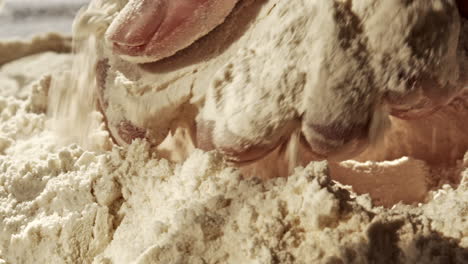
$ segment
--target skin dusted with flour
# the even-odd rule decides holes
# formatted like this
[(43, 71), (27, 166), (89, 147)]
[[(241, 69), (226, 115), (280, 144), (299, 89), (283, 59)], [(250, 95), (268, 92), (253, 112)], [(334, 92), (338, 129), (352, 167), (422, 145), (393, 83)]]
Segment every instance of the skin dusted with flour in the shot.
[[(180, 98), (180, 93), (172, 93), (168, 90), (185, 90), (185, 98), (171, 104), (172, 110), (177, 108), (174, 104), (185, 105), (190, 96), (203, 97), (204, 104), (195, 104), (201, 110), (197, 120), (199, 148), (220, 150), (234, 161), (242, 163), (259, 159), (288, 140), (293, 131), (300, 131), (300, 141), (315, 159), (332, 158), (340, 160), (355, 156), (365, 148), (370, 140), (386, 127), (384, 123), (389, 112), (401, 118), (422, 118), (449, 102), (459, 94), (462, 86), (458, 79), (459, 61), (465, 58), (457, 50), (460, 22), (455, 1), (414, 1), (407, 5), (394, 1), (371, 0), (358, 2), (341, 1), (303, 3), (299, 1), (249, 1), (261, 11), (251, 20), (249, 29), (226, 47), (218, 43), (219, 36), (232, 34), (233, 21), (250, 7), (243, 0), (224, 23), (202, 40), (172, 57), (148, 66), (133, 65), (110, 57), (111, 72), (104, 85), (104, 96), (113, 104), (125, 109), (119, 114), (113, 113), (106, 116), (120, 116), (129, 131), (141, 131), (146, 128), (169, 131), (170, 121), (163, 123), (158, 118), (157, 110), (143, 112), (138, 100), (152, 110), (156, 106), (148, 106), (152, 91), (162, 92), (161, 87)], [(139, 91), (137, 96), (125, 99), (115, 94), (125, 95), (131, 82), (131, 91)], [(431, 31), (431, 21), (437, 21), (443, 31)], [(194, 65), (176, 63), (199, 56)], [(115, 80), (117, 76), (129, 78), (125, 85)], [(202, 49), (210, 50), (214, 51), (199, 57)], [(160, 143), (164, 133), (154, 143)], [(190, 72), (196, 76), (186, 77)], [(123, 59), (128, 60), (128, 53)]]
[(170, 56), (182, 49), (185, 48), (223, 22), (239, 0), (130, 0), (111, 25), (107, 33), (107, 38), (113, 45), (114, 52), (129, 61), (140, 63), (156, 61)]
[[(308, 3), (302, 6), (302, 11), (291, 11), (301, 8), (302, 3), (291, 2), (278, 7), (278, 21), (284, 21), (269, 32), (270, 39), (266, 40), (264, 46), (257, 45), (235, 59), (220, 71), (218, 85), (211, 86), (207, 94), (207, 103), (199, 121), (212, 124), (200, 126), (210, 128), (214, 147), (225, 151), (228, 155), (241, 162), (260, 157), (287, 138), (292, 130), (300, 130), (304, 142), (317, 157), (341, 160), (352, 158), (362, 151), (373, 136), (381, 134), (380, 130), (385, 128), (386, 108), (393, 109), (397, 105), (388, 99), (395, 94), (408, 100), (407, 115), (415, 115), (420, 112), (430, 112), (444, 104), (460, 92), (462, 84), (458, 83), (457, 45), (460, 25), (456, 7), (454, 1), (436, 1), (432, 2), (416, 1), (407, 6), (397, 1), (363, 1), (356, 3), (338, 1), (334, 2)], [(432, 31), (432, 21), (439, 21), (438, 26), (444, 28), (443, 33)], [(414, 84), (411, 79), (423, 80), (424, 85)], [(282, 16), (296, 12), (297, 17)], [(419, 101), (429, 102), (420, 106)], [(444, 95), (445, 100), (440, 100), (440, 95)], [(202, 130), (200, 134), (211, 133)], [(223, 76), (233, 76), (229, 80)]]

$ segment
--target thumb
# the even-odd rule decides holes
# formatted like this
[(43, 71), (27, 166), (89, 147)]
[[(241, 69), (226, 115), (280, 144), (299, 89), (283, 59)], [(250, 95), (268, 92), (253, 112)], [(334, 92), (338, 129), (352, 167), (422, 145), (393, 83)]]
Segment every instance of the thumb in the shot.
[(108, 40), (122, 45), (131, 46), (139, 46), (148, 43), (154, 34), (158, 29), (162, 23), (166, 14), (167, 6), (167, 0), (130, 0), (112, 23), (109, 28), (106, 34)]

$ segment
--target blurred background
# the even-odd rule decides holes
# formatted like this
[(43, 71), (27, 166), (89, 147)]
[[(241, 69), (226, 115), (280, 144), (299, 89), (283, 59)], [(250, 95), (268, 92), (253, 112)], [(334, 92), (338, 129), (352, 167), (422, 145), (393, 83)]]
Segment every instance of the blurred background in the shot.
[(74, 17), (79, 9), (91, 0), (0, 0), (0, 39), (10, 39), (27, 38), (37, 34), (49, 32), (58, 32), (66, 34), (71, 34), (71, 28)]

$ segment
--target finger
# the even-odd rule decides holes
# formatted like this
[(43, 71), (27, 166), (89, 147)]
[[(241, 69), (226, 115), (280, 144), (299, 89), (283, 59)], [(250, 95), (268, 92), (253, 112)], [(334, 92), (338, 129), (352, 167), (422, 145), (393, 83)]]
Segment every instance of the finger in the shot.
[(145, 139), (147, 135), (147, 133), (146, 129), (135, 126), (134, 124), (127, 120), (123, 120), (117, 124), (110, 124), (111, 126), (109, 128), (114, 138), (119, 145), (124, 145), (131, 144), (133, 140), (138, 139)]
[[(374, 89), (373, 79), (367, 70), (351, 70), (347, 73), (343, 72), (337, 64), (330, 67), (337, 72), (322, 73), (322, 77), (330, 80), (326, 82), (320, 82), (325, 86), (313, 89), (306, 98), (307, 106), (302, 123), (303, 145), (308, 144), (312, 157), (340, 161), (351, 159), (356, 157), (370, 145), (378, 143), (390, 126), (388, 111), (381, 101), (380, 95)], [(355, 68), (349, 59), (346, 67)]]
[(98, 101), (98, 108), (103, 114), (106, 125), (110, 132), (113, 139), (117, 144), (121, 145), (125, 145), (130, 144), (133, 140), (138, 139), (143, 139), (147, 137), (147, 131), (143, 128), (138, 127), (128, 120), (122, 119), (115, 120), (107, 118), (108, 114), (107, 115), (109, 104), (108, 99), (105, 95), (106, 89), (106, 80), (108, 73), (109, 67), (108, 60), (100, 60), (96, 66), (96, 78)]
[(217, 149), (225, 155), (227, 159), (236, 163), (246, 163), (260, 159), (272, 151), (283, 142), (287, 140), (289, 136), (299, 124), (297, 120), (278, 117), (274, 120), (269, 120), (269, 117), (262, 115), (256, 115), (245, 112), (240, 116), (221, 117), (215, 120), (207, 120), (202, 117), (198, 118), (197, 123), (197, 147), (207, 151)]
[[(415, 119), (429, 116), (447, 104), (460, 93), (462, 87), (460, 83), (463, 72), (460, 68), (463, 62), (460, 46), (460, 21), (457, 9), (453, 2), (447, 1), (442, 5), (428, 1), (414, 6), (402, 19), (414, 15), (418, 15), (418, 23), (407, 23), (404, 29), (409, 32), (392, 45), (388, 45), (383, 51), (388, 54), (399, 52), (391, 46), (398, 47), (402, 50), (407, 50), (407, 56), (396, 56), (390, 60), (388, 68), (395, 69), (384, 74), (388, 76), (389, 81), (385, 84), (387, 91), (385, 99), (390, 106), (392, 115), (404, 119)], [(394, 22), (387, 23), (387, 29), (382, 29), (382, 33), (401, 31), (403, 28), (395, 18)], [(434, 30), (434, 21), (437, 21), (438, 30)], [(378, 34), (372, 38), (377, 39), (382, 36)]]
[(368, 144), (369, 140), (369, 134), (370, 120), (360, 121), (353, 121), (345, 120), (346, 118), (332, 122), (323, 122), (314, 119), (313, 115), (308, 114), (303, 124), (302, 131), (307, 142), (312, 152), (317, 156), (319, 156), (333, 160), (346, 160), (354, 157), (363, 151)]
[[(192, 112), (178, 111), (188, 99), (190, 95), (190, 89), (184, 86), (172, 86), (166, 89), (139, 94), (133, 93), (132, 88), (145, 87), (144, 85), (150, 81), (143, 81), (138, 77), (131, 76), (131, 79), (127, 79), (132, 69), (123, 67), (105, 59), (97, 62), (96, 73), (97, 93), (99, 106), (106, 120), (107, 125), (112, 135), (118, 144), (124, 145), (130, 143), (133, 139), (140, 138), (146, 138), (153, 146), (158, 146), (167, 136), (172, 127), (176, 122), (174, 121), (184, 118), (192, 118)], [(127, 85), (130, 81), (136, 85), (131, 88)], [(127, 82), (120, 82), (123, 78)]]
[(148, 43), (161, 25), (166, 15), (168, 6), (166, 0), (131, 0), (119, 14), (110, 26), (107, 32), (108, 38), (111, 41), (119, 45), (135, 47), (136, 46), (140, 46)]
[(288, 139), (288, 135), (293, 131), (291, 126), (290, 129), (277, 130), (276, 133), (283, 136), (276, 138), (263, 138), (263, 140), (253, 139), (245, 135), (241, 136), (231, 132), (227, 128), (215, 130), (215, 126), (213, 121), (207, 121), (200, 118), (197, 123), (197, 147), (205, 151), (218, 150), (226, 156), (228, 160), (240, 164), (246, 164), (260, 159), (264, 157)]
[(300, 122), (297, 112), (294, 107), (301, 96), (294, 89), (302, 90), (298, 84), (303, 75), (298, 73), (293, 69), (284, 69), (277, 72), (265, 71), (253, 74), (251, 69), (262, 69), (268, 63), (271, 55), (254, 53), (250, 54), (241, 54), (219, 71), (207, 92), (205, 106), (197, 121), (197, 141), (202, 148), (209, 149), (215, 148), (225, 154), (229, 160), (239, 163), (254, 161), (266, 155), (287, 139), (293, 131), (299, 127)]
[(445, 87), (440, 85), (434, 80), (429, 77), (427, 77), (414, 84), (415, 88), (409, 93), (390, 93), (386, 95), (386, 100), (389, 104), (391, 109), (390, 112), (393, 116), (403, 119), (417, 119), (426, 117), (436, 112), (444, 106), (451, 102), (458, 94), (461, 90), (461, 86), (454, 86), (448, 83)]
[(373, 136), (382, 134), (373, 130), (370, 134), (370, 129), (383, 129), (383, 126), (375, 125), (379, 122), (373, 122), (374, 113), (379, 106), (380, 98), (380, 88), (376, 83), (376, 79), (372, 61), (373, 55), (368, 46), (366, 32), (360, 27), (363, 23), (347, 3), (342, 2), (334, 5), (328, 4), (330, 11), (329, 16), (322, 16), (322, 23), (331, 26), (319, 36), (326, 41), (322, 50), (314, 59), (318, 65), (312, 69), (316, 71), (309, 74), (316, 78), (305, 87), (303, 120), (301, 128), (305, 141), (311, 152), (317, 156), (331, 160), (344, 160), (352, 158), (364, 150)]
[[(144, 8), (144, 5), (135, 0), (135, 4), (129, 3), (130, 7), (126, 7), (124, 11), (115, 22), (116, 26), (110, 28), (108, 32), (108, 39), (113, 42), (114, 52), (121, 55), (125, 59), (130, 61), (139, 63), (156, 61), (172, 55), (178, 51), (187, 47), (195, 41), (209, 32), (218, 25), (222, 23), (234, 7), (238, 0), (146, 0), (142, 2), (150, 8)], [(134, 18), (139, 22), (131, 26)]]

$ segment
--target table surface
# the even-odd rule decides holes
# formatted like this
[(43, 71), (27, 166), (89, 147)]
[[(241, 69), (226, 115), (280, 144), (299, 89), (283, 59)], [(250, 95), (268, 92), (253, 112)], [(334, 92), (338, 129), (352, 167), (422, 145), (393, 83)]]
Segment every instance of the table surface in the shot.
[[(0, 11), (0, 39), (8, 39), (27, 38), (37, 34), (49, 32), (58, 32), (66, 34), (71, 34), (71, 28), (74, 17), (78, 10), (86, 4), (90, 0), (3, 0), (3, 7)], [(0, 0), (1, 5), (2, 0)]]

